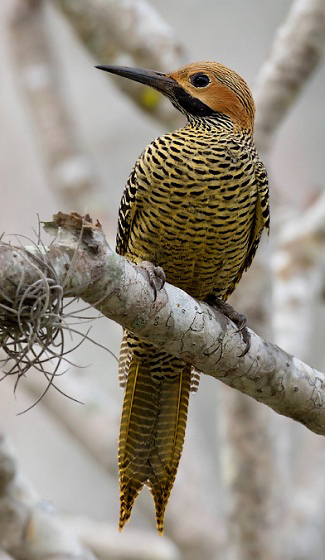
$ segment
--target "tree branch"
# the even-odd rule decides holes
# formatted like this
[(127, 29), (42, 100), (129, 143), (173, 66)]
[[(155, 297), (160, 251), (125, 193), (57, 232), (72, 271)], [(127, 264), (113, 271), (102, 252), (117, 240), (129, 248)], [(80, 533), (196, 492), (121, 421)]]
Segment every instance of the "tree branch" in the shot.
[(145, 0), (55, 0), (55, 2), (62, 10), (73, 25), (79, 36), (91, 52), (98, 58), (104, 58), (112, 52), (112, 43), (117, 45), (120, 51), (128, 53), (138, 64), (146, 64), (154, 68), (159, 67), (168, 70), (180, 61), (186, 59), (186, 49), (177, 38), (175, 32), (156, 10)]
[(88, 156), (83, 151), (74, 129), (74, 124), (64, 98), (50, 39), (46, 28), (45, 3), (40, 0), (27, 2), (21, 0), (16, 7), (11, 25), (12, 48), (14, 53), (14, 62), (17, 71), (16, 75), (32, 115), (38, 135), (39, 145), (46, 160), (50, 179), (50, 184), (63, 198), (70, 208), (72, 205), (75, 209), (89, 207), (90, 194), (95, 192), (98, 183), (93, 165)]
[(122, 539), (115, 527), (113, 527), (104, 522), (96, 521), (79, 516), (75, 517), (70, 516), (65, 518), (68, 527), (77, 535), (87, 548), (93, 551), (100, 560), (179, 560), (181, 556), (180, 550), (171, 540), (164, 535), (164, 539), (160, 539), (158, 535), (152, 534), (148, 531), (130, 528), (123, 535)]
[(5, 553), (12, 554), (16, 560), (45, 560), (50, 558), (54, 560), (95, 560), (93, 554), (85, 549), (74, 535), (64, 524), (49, 505), (41, 501), (17, 467), (16, 457), (9, 440), (0, 434), (0, 517), (1, 521), (0, 530), (0, 560), (12, 558)]
[(254, 94), (257, 110), (255, 128), (255, 134), (259, 151), (268, 152), (275, 132), (288, 110), (292, 106), (301, 90), (321, 60), (325, 50), (325, 4), (323, 0), (297, 0), (293, 3), (288, 17), (277, 33), (272, 50), (269, 57), (263, 65), (259, 74)]
[(323, 296), (325, 281), (325, 259), (324, 255), (325, 239), (325, 192), (319, 195), (315, 201), (303, 214), (299, 214), (283, 224), (278, 236), (278, 246), (273, 258), (273, 269), (276, 275), (276, 281), (274, 291), (274, 306), (275, 310), (273, 319), (275, 328), (276, 341), (291, 352), (307, 360), (312, 347), (312, 339), (314, 335), (315, 325), (313, 320)]
[[(118, 57), (130, 57), (131, 65), (147, 67), (163, 71), (170, 71), (184, 64), (188, 59), (187, 52), (174, 31), (146, 0), (55, 0), (55, 4), (61, 9), (82, 42), (98, 63), (119, 63)], [(121, 80), (117, 80), (116, 85), (142, 109), (169, 126), (179, 122), (179, 117), (172, 106), (159, 94), (151, 90), (149, 94), (147, 87), (139, 84), (125, 83)]]
[(201, 371), (216, 378), (267, 405), (277, 412), (298, 421), (316, 433), (325, 435), (325, 375), (286, 353), (278, 347), (267, 342), (251, 331), (251, 347), (245, 356), (241, 356), (245, 346), (235, 326), (220, 313), (204, 303), (196, 301), (180, 289), (167, 284), (154, 302), (151, 288), (141, 270), (113, 251), (107, 243), (100, 225), (84, 221), (77, 215), (65, 215), (61, 213), (53, 217), (53, 222), (46, 224), (46, 230), (59, 235), (56, 244), (47, 249), (41, 248), (14, 248), (3, 244), (0, 248), (0, 268), (1, 272), (0, 303), (5, 304), (1, 324), (5, 324), (8, 301), (17, 298), (17, 285), (20, 291), (40, 279), (39, 258), (43, 254), (44, 265), (42, 275), (51, 267), (58, 283), (63, 287), (65, 295), (79, 297), (98, 309), (106, 316), (146, 339), (156, 346), (192, 364)]

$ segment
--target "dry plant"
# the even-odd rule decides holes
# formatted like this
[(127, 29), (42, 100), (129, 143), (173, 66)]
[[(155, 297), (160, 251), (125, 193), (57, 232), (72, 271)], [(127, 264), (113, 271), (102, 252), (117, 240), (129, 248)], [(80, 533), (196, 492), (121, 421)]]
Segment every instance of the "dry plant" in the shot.
[[(41, 241), (40, 226), (36, 242), (29, 240), (33, 245), (24, 247), (21, 236), (16, 236), (17, 246), (1, 241), (1, 246), (14, 251), (19, 251), (19, 256), (33, 272), (33, 282), (30, 281), (30, 274), (22, 268), (22, 276), (8, 279), (10, 286), (9, 292), (0, 288), (0, 347), (5, 355), (0, 361), (3, 377), (10, 376), (15, 377), (14, 390), (16, 389), (20, 380), (32, 370), (42, 374), (47, 382), (45, 389), (32, 406), (36, 405), (45, 395), (51, 387), (72, 400), (78, 401), (71, 396), (65, 394), (55, 383), (55, 378), (64, 374), (70, 366), (87, 367), (72, 363), (69, 356), (86, 340), (110, 353), (117, 361), (117, 357), (108, 349), (90, 337), (91, 325), (85, 333), (77, 327), (97, 319), (101, 314), (90, 316), (84, 314), (92, 308), (85, 306), (75, 309), (73, 305), (79, 298), (75, 297), (69, 298), (69, 291), (64, 288), (73, 274), (73, 265), (78, 253), (79, 243), (77, 245), (64, 281), (60, 283), (55, 267), (51, 261), (48, 250)], [(80, 242), (83, 235), (83, 226), (80, 230)], [(89, 215), (84, 219), (89, 221)]]

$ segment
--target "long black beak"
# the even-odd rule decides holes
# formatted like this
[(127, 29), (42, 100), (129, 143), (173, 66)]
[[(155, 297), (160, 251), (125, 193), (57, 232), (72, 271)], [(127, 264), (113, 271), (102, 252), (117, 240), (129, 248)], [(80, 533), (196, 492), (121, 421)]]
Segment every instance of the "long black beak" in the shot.
[(100, 65), (95, 68), (133, 80), (154, 88), (159, 91), (168, 96), (172, 95), (174, 88), (178, 85), (177, 82), (163, 73), (145, 69), (137, 68), (114, 66), (104, 66)]

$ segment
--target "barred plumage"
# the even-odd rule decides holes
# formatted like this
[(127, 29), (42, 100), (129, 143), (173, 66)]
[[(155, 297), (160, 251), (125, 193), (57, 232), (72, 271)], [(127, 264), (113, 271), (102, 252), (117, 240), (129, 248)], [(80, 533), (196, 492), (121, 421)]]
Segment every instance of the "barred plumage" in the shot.
[[(181, 288), (196, 298), (213, 303), (216, 298), (227, 299), (254, 257), (263, 228), (269, 228), (268, 191), (266, 171), (256, 152), (253, 141), (254, 104), (248, 87), (242, 78), (232, 71), (217, 63), (195, 63), (168, 75), (135, 69), (108, 67), (99, 68), (151, 85), (168, 96), (176, 107), (187, 115), (188, 123), (184, 127), (154, 140), (139, 157), (131, 173), (122, 198), (119, 215), (116, 251), (138, 264), (145, 260), (164, 268), (167, 281)], [(155, 501), (158, 532), (162, 532), (165, 507), (175, 478), (183, 446), (190, 389), (197, 384), (198, 373), (179, 359), (160, 351), (130, 332), (125, 332), (121, 347), (119, 376), (126, 389), (120, 432), (119, 457), (121, 496), (120, 529), (129, 518), (135, 497), (145, 483), (150, 487)]]

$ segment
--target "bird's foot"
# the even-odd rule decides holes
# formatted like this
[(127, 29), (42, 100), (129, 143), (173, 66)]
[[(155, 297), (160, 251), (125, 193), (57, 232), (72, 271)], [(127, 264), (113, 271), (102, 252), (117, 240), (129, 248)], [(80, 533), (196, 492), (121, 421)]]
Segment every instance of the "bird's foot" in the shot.
[(149, 282), (149, 283), (153, 290), (154, 294), (154, 301), (156, 301), (158, 291), (162, 289), (166, 281), (166, 276), (164, 271), (162, 267), (158, 266), (154, 266), (151, 262), (147, 261), (142, 261), (138, 266), (144, 271), (146, 272)]
[(245, 315), (237, 312), (230, 304), (216, 297), (213, 297), (213, 300), (209, 301), (208, 299), (208, 303), (222, 313), (235, 324), (239, 332), (241, 333), (245, 347), (244, 351), (241, 353), (239, 357), (242, 357), (249, 351), (251, 343), (251, 336), (248, 330), (247, 325), (247, 319)]

